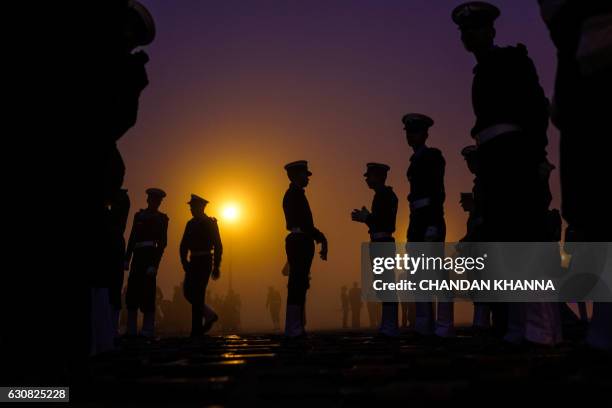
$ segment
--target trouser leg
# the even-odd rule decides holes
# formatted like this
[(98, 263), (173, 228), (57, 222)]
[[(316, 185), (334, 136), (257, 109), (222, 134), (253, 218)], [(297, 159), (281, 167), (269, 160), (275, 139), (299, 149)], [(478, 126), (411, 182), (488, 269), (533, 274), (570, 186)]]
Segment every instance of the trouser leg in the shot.
[(394, 302), (384, 302), (382, 305), (382, 313), (380, 329), (380, 333), (387, 336), (399, 336), (398, 317), (398, 303)]
[(541, 302), (526, 303), (525, 335), (525, 339), (535, 343), (547, 345), (556, 345), (562, 341), (561, 324), (559, 305), (557, 303)]
[(143, 323), (141, 333), (142, 336), (150, 338), (155, 336), (154, 335), (155, 317), (155, 312), (152, 312), (148, 311), (144, 313), (143, 319)]
[(473, 323), (473, 328), (487, 329), (491, 327), (490, 310), (489, 305), (481, 302), (474, 302)]
[(437, 314), (435, 334), (441, 337), (449, 337), (454, 336), (455, 332), (454, 327), (454, 302), (437, 302)]
[(127, 335), (132, 336), (136, 336), (137, 334), (137, 325), (138, 313), (138, 309), (128, 309), (127, 324)]
[(309, 286), (309, 277), (310, 269), (314, 253), (314, 243), (312, 239), (303, 234), (290, 234), (286, 240), (286, 251), (290, 270), (288, 284), (288, 291), (286, 317), (285, 336), (293, 337), (304, 335), (306, 293)]
[(432, 335), (433, 333), (434, 320), (433, 319), (434, 315), (433, 304), (432, 302), (416, 302), (415, 305), (416, 312), (415, 321), (415, 331), (422, 335)]
[(522, 303), (508, 303), (508, 311), (507, 330), (504, 336), (504, 341), (514, 344), (519, 344), (525, 339), (526, 315), (526, 304)]

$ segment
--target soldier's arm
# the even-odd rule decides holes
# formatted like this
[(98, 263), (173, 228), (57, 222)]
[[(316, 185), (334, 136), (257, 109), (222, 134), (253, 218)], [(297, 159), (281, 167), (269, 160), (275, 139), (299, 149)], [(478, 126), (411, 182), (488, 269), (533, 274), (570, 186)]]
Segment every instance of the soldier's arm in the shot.
[(223, 250), (220, 234), (218, 226), (216, 219), (213, 219), (212, 229), (213, 235), (213, 239), (214, 265), (214, 269), (218, 269), (221, 263)]
[(189, 222), (186, 226), (180, 243), (179, 250), (180, 259), (183, 266), (187, 265), (188, 261), (188, 253), (189, 247), (188, 249), (189, 226)]
[(164, 214), (163, 218), (161, 230), (161, 234), (159, 244), (158, 253), (158, 257), (156, 267), (157, 265), (158, 267), (164, 252), (167, 245), (167, 236), (168, 224), (169, 218), (165, 215)]

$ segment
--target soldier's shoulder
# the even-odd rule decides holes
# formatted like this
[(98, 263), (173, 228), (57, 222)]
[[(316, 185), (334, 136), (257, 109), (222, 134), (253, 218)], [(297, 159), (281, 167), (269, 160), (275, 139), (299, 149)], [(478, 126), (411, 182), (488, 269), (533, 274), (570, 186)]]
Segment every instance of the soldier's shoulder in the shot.
[(396, 199), (397, 201), (397, 196), (391, 186), (386, 186), (386, 188), (384, 190), (384, 195), (392, 199)]
[(159, 212), (158, 216), (164, 220), (167, 221), (169, 220), (169, 218), (167, 214), (162, 212)]
[(496, 51), (496, 56), (500, 59), (504, 61), (513, 62), (520, 62), (529, 61), (530, 59), (527, 47), (523, 43), (519, 43), (514, 46), (499, 47)]
[(443, 155), (440, 149), (433, 147), (429, 147), (426, 152), (426, 155), (432, 158), (439, 159), (443, 159)]

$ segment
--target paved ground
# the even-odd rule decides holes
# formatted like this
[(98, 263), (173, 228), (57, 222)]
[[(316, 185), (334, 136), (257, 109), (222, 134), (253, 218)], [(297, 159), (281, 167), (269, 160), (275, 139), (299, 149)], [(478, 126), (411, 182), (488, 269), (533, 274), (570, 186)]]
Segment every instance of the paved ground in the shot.
[(165, 338), (152, 342), (134, 341), (123, 344), (121, 351), (97, 358), (93, 365), (93, 381), (88, 387), (73, 393), (73, 401), (79, 401), (78, 406), (138, 406), (161, 407), (250, 406), (316, 407), (331, 406), (420, 406), (468, 404), (497, 406), (518, 404), (531, 406), (538, 402), (547, 407), (557, 403), (574, 406), (609, 403), (612, 389), (612, 364), (602, 356), (582, 352), (579, 347), (567, 345), (547, 350), (534, 349), (502, 350), (498, 344), (472, 335), (467, 329), (456, 339), (447, 343), (430, 344), (408, 334), (393, 342), (378, 339), (372, 332), (319, 332), (311, 334), (305, 344), (285, 345), (279, 335), (236, 335), (212, 336), (197, 340), (182, 338)]

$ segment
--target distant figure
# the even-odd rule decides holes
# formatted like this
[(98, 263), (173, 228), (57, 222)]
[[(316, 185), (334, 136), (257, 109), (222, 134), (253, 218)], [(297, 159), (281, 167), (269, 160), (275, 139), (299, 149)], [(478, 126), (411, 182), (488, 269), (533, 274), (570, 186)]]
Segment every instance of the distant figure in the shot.
[(237, 293), (230, 287), (225, 297), (224, 296), (223, 308), (222, 306), (223, 313), (221, 321), (222, 327), (224, 331), (235, 332), (240, 330), (241, 322), (241, 318), (240, 314), (241, 310), (241, 299), (239, 294)]
[(271, 286), (269, 286), (266, 301), (266, 309), (269, 311), (271, 319), (273, 323), (274, 330), (280, 330), (280, 316), (281, 300), (281, 296), (280, 292), (276, 290)]
[[(367, 186), (375, 192), (371, 207), (371, 212), (364, 207), (353, 210), (351, 217), (353, 221), (365, 223), (368, 227), (371, 243), (395, 243), (394, 237), (398, 200), (396, 195), (391, 187), (386, 185), (387, 174), (391, 167), (385, 164), (370, 162), (366, 164), (367, 169), (364, 175)], [(393, 337), (399, 335), (398, 322), (398, 302), (383, 302), (381, 324), (379, 330), (381, 335)], [(374, 245), (370, 245), (370, 258), (381, 256), (388, 257), (395, 257), (395, 245), (381, 250)], [(387, 271), (384, 279), (390, 282), (394, 281), (393, 271)]]
[(296, 338), (306, 336), (304, 331), (306, 293), (309, 287), (310, 271), (315, 249), (314, 241), (321, 244), (320, 258), (326, 261), (328, 249), (327, 240), (323, 233), (314, 226), (312, 214), (304, 190), (309, 182), (309, 178), (312, 174), (308, 169), (308, 163), (304, 160), (289, 163), (284, 166), (291, 184), (283, 197), (283, 207), (286, 223), (286, 227), (289, 232), (286, 238), (286, 251), (289, 267), (288, 290), (286, 313), (285, 336), (289, 338)]
[(164, 298), (163, 293), (160, 287), (158, 285), (156, 288), (155, 315), (155, 320), (159, 329), (163, 331), (164, 330), (162, 325), (164, 316), (163, 306)]
[(346, 329), (348, 326), (349, 304), (348, 288), (346, 286), (342, 286), (341, 290), (340, 299), (341, 303), (342, 319), (342, 328)]
[[(548, 184), (546, 149), (548, 143), (549, 103), (539, 82), (538, 74), (525, 46), (521, 44), (514, 47), (498, 47), (494, 42), (496, 33), (493, 22), (500, 16), (500, 9), (486, 2), (469, 2), (456, 7), (452, 13), (452, 19), (458, 26), (461, 32), (461, 39), (466, 50), (474, 55), (477, 65), (473, 70), (472, 103), (476, 119), (471, 134), (478, 146), (478, 167), (477, 178), (482, 199), (482, 240), (486, 242), (550, 242), (551, 235), (548, 223), (550, 196)], [(559, 306), (552, 303), (511, 303), (506, 305), (498, 303), (494, 305), (494, 322), (503, 318), (504, 308), (507, 312), (508, 322), (504, 341), (516, 344), (526, 341), (542, 344), (553, 345), (561, 341)], [(515, 197), (525, 197), (521, 201)]]
[(361, 309), (363, 304), (361, 294), (361, 288), (359, 287), (357, 282), (354, 282), (352, 287), (349, 292), (349, 298), (351, 313), (351, 327), (354, 329), (360, 329), (360, 317)]
[(220, 267), (223, 250), (217, 220), (206, 215), (204, 211), (208, 201), (192, 193), (188, 203), (193, 218), (188, 221), (180, 244), (180, 259), (185, 272), (184, 289), (185, 298), (192, 306), (192, 318), (191, 337), (198, 337), (208, 332), (218, 319), (218, 315), (205, 302), (205, 295), (209, 279), (217, 280), (220, 276)]
[[(603, 194), (602, 187), (610, 175), (610, 152), (612, 148), (610, 113), (609, 103), (601, 102), (607, 100), (612, 93), (612, 38), (609, 34), (612, 26), (612, 2), (604, 0), (597, 1), (539, 0), (542, 16), (548, 27), (553, 42), (557, 50), (557, 66), (552, 116), (552, 121), (560, 131), (560, 167), (562, 202), (562, 215), (568, 224), (565, 242), (579, 241), (584, 242), (612, 242), (612, 222), (609, 194)], [(586, 341), (589, 346), (596, 349), (612, 351), (612, 303), (594, 302), (591, 322)], [(591, 261), (595, 258), (606, 258), (599, 250), (585, 254)], [(582, 261), (573, 254), (572, 262)]]
[[(446, 226), (444, 216), (445, 189), (444, 184), (445, 160), (440, 150), (426, 146), (426, 142), (429, 136), (429, 129), (434, 123), (433, 119), (425, 115), (417, 113), (409, 113), (402, 118), (407, 142), (414, 152), (410, 159), (410, 165), (407, 172), (407, 176), (410, 186), (410, 191), (408, 198), (410, 209), (410, 218), (407, 236), (408, 242), (445, 242)], [(438, 302), (437, 313), (437, 320), (434, 316), (434, 306), (432, 302), (417, 302), (415, 308), (416, 315), (414, 328), (417, 333), (426, 336), (434, 334), (440, 337), (449, 337), (454, 335), (454, 306), (452, 302)], [(444, 252), (444, 245), (440, 243), (439, 252)]]
[(125, 269), (130, 269), (127, 288), (126, 301), (128, 311), (127, 336), (133, 336), (137, 335), (137, 320), (138, 308), (144, 313), (141, 335), (149, 338), (154, 336), (155, 318), (156, 279), (159, 265), (167, 244), (168, 216), (158, 210), (166, 194), (163, 190), (156, 188), (150, 188), (145, 191), (147, 192), (147, 209), (142, 209), (135, 214), (131, 232), (126, 250)]

